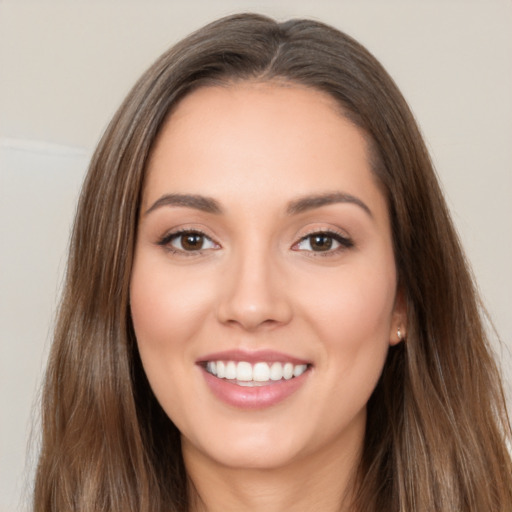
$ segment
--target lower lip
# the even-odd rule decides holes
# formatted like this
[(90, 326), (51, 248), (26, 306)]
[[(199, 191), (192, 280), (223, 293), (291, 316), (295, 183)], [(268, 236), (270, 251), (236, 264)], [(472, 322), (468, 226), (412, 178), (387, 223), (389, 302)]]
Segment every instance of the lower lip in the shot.
[(268, 385), (250, 387), (237, 385), (225, 379), (220, 379), (209, 373), (202, 367), (202, 372), (208, 386), (215, 396), (225, 403), (234, 407), (242, 409), (263, 409), (277, 404), (283, 401), (300, 388), (305, 382), (309, 374), (309, 369), (299, 376), (288, 380), (270, 381)]

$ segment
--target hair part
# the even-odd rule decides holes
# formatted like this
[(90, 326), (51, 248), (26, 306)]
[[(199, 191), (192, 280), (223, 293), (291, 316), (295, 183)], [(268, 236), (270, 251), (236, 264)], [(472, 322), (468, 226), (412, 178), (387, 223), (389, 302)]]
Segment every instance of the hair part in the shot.
[(352, 38), (327, 25), (303, 19), (279, 23), (259, 15), (241, 14), (214, 22), (187, 37), (159, 58), (133, 88), (108, 127), (94, 155), (81, 194), (73, 230), (65, 285), (46, 377), (42, 408), (43, 437), (34, 495), (34, 511), (38, 511), (183, 512), (189, 508), (189, 485), (181, 454), (179, 432), (156, 401), (142, 368), (129, 312), (129, 286), (141, 196), (148, 159), (160, 129), (182, 97), (201, 87), (244, 81), (280, 81), (321, 90), (336, 100), (342, 114), (362, 130), (369, 142), (372, 170), (388, 201), (400, 290), (407, 304), (407, 341), (391, 348), (380, 380), (369, 402), (365, 443), (359, 472), (355, 511), (407, 512), (412, 510), (509, 512), (512, 507), (512, 466), (504, 443), (511, 435), (500, 381), (482, 323), (480, 303), (422, 137), (407, 104), (389, 75), (369, 52)]

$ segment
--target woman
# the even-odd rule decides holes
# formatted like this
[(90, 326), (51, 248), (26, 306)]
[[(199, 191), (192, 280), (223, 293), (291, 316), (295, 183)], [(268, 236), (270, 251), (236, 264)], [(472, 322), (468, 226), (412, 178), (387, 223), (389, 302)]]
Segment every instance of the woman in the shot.
[(98, 147), (84, 185), (73, 232), (65, 290), (47, 374), (43, 410), (43, 441), (36, 482), (35, 510), (182, 511), (216, 510), (507, 511), (512, 508), (512, 466), (505, 444), (511, 433), (500, 383), (482, 324), (479, 302), (421, 136), (404, 99), (379, 63), (355, 41), (325, 24), (302, 20), (279, 23), (257, 15), (236, 15), (203, 27), (163, 55), (141, 78), (115, 116)]

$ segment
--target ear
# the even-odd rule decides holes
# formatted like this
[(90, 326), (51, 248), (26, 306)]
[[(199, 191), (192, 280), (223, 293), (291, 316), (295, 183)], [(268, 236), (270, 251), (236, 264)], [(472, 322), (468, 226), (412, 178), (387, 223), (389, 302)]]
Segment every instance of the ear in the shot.
[(404, 290), (400, 285), (397, 289), (390, 330), (389, 340), (390, 346), (396, 345), (401, 342), (404, 342), (407, 336), (407, 309)]

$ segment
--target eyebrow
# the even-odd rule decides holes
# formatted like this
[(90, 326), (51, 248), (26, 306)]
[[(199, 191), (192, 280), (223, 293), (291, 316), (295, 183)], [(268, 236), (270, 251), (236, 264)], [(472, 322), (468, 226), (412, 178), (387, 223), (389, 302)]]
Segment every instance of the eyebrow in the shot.
[[(357, 205), (373, 218), (370, 208), (360, 199), (350, 194), (338, 192), (333, 193), (315, 194), (301, 197), (288, 203), (286, 211), (288, 215), (294, 215), (325, 206), (340, 203), (347, 203)], [(146, 215), (159, 208), (165, 206), (173, 206), (191, 208), (214, 214), (222, 214), (223, 210), (220, 205), (215, 199), (201, 195), (189, 194), (180, 194), (174, 193), (161, 196), (145, 213)]]
[(174, 206), (191, 208), (206, 212), (206, 213), (219, 214), (223, 213), (219, 203), (215, 199), (199, 195), (187, 194), (178, 194), (174, 193), (172, 194), (167, 194), (160, 197), (145, 213), (146, 215), (159, 208), (165, 206)]
[(293, 200), (288, 204), (287, 213), (291, 215), (302, 213), (306, 211), (338, 203), (347, 203), (356, 205), (364, 210), (369, 216), (373, 218), (373, 215), (369, 207), (360, 199), (350, 194), (339, 192), (332, 193), (329, 193), (310, 195)]

